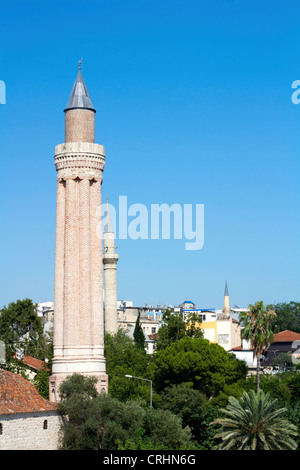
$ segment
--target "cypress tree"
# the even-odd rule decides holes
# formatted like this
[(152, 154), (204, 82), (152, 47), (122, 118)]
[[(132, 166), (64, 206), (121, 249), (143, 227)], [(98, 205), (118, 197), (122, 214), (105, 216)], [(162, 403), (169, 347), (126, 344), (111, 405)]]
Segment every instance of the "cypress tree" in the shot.
[(134, 339), (136, 345), (142, 349), (145, 349), (145, 336), (140, 323), (140, 312), (139, 310), (138, 314), (133, 335)]

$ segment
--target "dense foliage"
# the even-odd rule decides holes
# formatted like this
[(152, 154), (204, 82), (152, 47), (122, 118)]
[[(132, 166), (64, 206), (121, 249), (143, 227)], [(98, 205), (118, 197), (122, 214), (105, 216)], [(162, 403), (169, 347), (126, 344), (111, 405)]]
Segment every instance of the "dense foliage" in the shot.
[(119, 329), (116, 335), (111, 335), (107, 333), (105, 336), (105, 346), (106, 370), (109, 377), (109, 391), (112, 396), (122, 401), (139, 397), (149, 402), (149, 385), (143, 381), (135, 379), (127, 378), (126, 375), (130, 375), (140, 377), (144, 377), (151, 358), (144, 349), (138, 346), (132, 339), (127, 336), (123, 330)]
[[(105, 334), (106, 369), (109, 377), (109, 396), (99, 395), (95, 388), (95, 380), (75, 374), (62, 384), (62, 399), (59, 406), (64, 418), (62, 448), (69, 449), (143, 450), (204, 449), (225, 448), (229, 442), (226, 437), (228, 423), (224, 421), (224, 410), (231, 406), (241, 409), (247, 403), (248, 409), (255, 409), (254, 394), (257, 390), (256, 377), (252, 375), (248, 376), (246, 364), (220, 346), (204, 339), (200, 324), (193, 317), (185, 318), (180, 314), (173, 314), (167, 311), (164, 317), (165, 322), (159, 331), (156, 353), (147, 355), (140, 332), (131, 339), (121, 328), (116, 335)], [(48, 369), (40, 370), (33, 382), (41, 395), (48, 399), (48, 378), (51, 371), (52, 345), (51, 338), (46, 339), (42, 333), (42, 325), (35, 312), (35, 307), (31, 300), (26, 299), (9, 305), (0, 311), (0, 338), (7, 346), (7, 364), (2, 365), (26, 376), (25, 365), (13, 358), (19, 346), (26, 354), (42, 359), (49, 358)], [(291, 362), (291, 357), (285, 354), (277, 357), (274, 362), (280, 371), (275, 375), (260, 374), (259, 393), (260, 405), (272, 411), (273, 417), (277, 414), (281, 421), (270, 426), (271, 432), (277, 432), (283, 425), (292, 431), (288, 436), (279, 436), (280, 448), (289, 443), (289, 448), (300, 448), (300, 367)], [(289, 321), (299, 319), (297, 303), (281, 304), (282, 312), (290, 311)], [(279, 324), (284, 325), (282, 315), (278, 312), (272, 325), (273, 332)], [(242, 418), (237, 416), (236, 427), (239, 433), (244, 428)], [(249, 332), (254, 335), (258, 325), (249, 322)], [(239, 436), (253, 448), (257, 441)], [(260, 309), (258, 317), (263, 322), (263, 313), (271, 309)], [(258, 330), (259, 345), (265, 342)], [(264, 332), (267, 325), (260, 323), (258, 327)], [(151, 390), (153, 407), (149, 407)], [(259, 446), (266, 439), (263, 434)], [(230, 446), (239, 445), (232, 440)], [(137, 321), (137, 333), (140, 325)]]
[(58, 406), (65, 419), (63, 429), (62, 449), (69, 450), (111, 450), (134, 449), (189, 449), (193, 447), (189, 428), (183, 428), (181, 419), (169, 411), (143, 407), (138, 401), (129, 401), (125, 403), (115, 398), (97, 393), (94, 379), (74, 374), (62, 384), (60, 390), (62, 398)]
[(298, 435), (297, 427), (289, 422), (283, 415), (286, 411), (285, 407), (280, 409), (276, 407), (276, 400), (271, 400), (269, 395), (260, 390), (256, 393), (252, 389), (248, 394), (245, 390), (240, 400), (233, 397), (229, 397), (229, 402), (226, 409), (220, 410), (225, 416), (216, 420), (213, 424), (219, 424), (223, 427), (218, 431), (215, 437), (222, 439), (217, 448), (223, 450), (296, 450), (297, 444), (293, 437)]
[(254, 304), (249, 306), (249, 312), (240, 312), (239, 318), (242, 329), (241, 331), (242, 337), (250, 341), (253, 348), (257, 363), (257, 383), (256, 387), (258, 393), (260, 378), (260, 358), (266, 348), (268, 348), (274, 339), (273, 325), (276, 320), (276, 311), (268, 308), (265, 309), (262, 301), (259, 301)]
[(193, 313), (189, 314), (185, 319), (183, 313), (174, 313), (172, 310), (168, 309), (163, 313), (163, 323), (160, 328), (158, 338), (156, 345), (156, 350), (158, 351), (163, 349), (177, 341), (186, 336), (197, 338), (203, 337), (203, 332), (201, 328), (201, 322), (197, 314)]
[(227, 352), (219, 344), (214, 344), (203, 338), (199, 338), (183, 337), (178, 341), (157, 352), (151, 368), (153, 378), (155, 386), (158, 391), (162, 391), (168, 386), (187, 382), (192, 384), (194, 389), (201, 390), (208, 399), (218, 396), (220, 392), (224, 391), (225, 385), (230, 385), (245, 380), (247, 369), (244, 362), (237, 360), (234, 355)]
[(43, 332), (43, 327), (41, 318), (37, 316), (36, 309), (36, 305), (29, 299), (22, 300), (18, 300), (9, 304), (8, 307), (4, 306), (0, 312), (0, 340), (5, 343), (6, 351), (6, 360), (8, 361), (15, 357), (17, 351), (21, 351), (26, 355), (34, 355), (35, 358), (44, 359), (45, 347)]
[(145, 340), (145, 336), (140, 322), (140, 311), (138, 311), (138, 315), (137, 318), (133, 335), (134, 340), (136, 345), (140, 348), (144, 350), (146, 346)]
[(276, 311), (276, 320), (274, 324), (274, 333), (281, 331), (288, 330), (300, 333), (300, 303), (292, 301), (288, 303), (284, 302), (285, 303), (279, 303), (271, 305), (267, 307)]

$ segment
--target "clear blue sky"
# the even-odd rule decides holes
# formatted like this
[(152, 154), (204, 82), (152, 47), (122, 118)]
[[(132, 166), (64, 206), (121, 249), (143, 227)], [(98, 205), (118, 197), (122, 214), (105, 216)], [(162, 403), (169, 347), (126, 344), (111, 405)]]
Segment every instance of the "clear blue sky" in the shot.
[(0, 307), (18, 299), (31, 298), (36, 302), (53, 300), (56, 184), (56, 174), (53, 157), (55, 145), (64, 142), (64, 110), (77, 73), (78, 61), (83, 56), (83, 75), (96, 110), (96, 142), (105, 146), (107, 158), (102, 191), (116, 205), (120, 195), (126, 195), (129, 203), (205, 204), (205, 242), (201, 251), (185, 251), (183, 240), (118, 240), (118, 298), (132, 300), (137, 305), (162, 303), (177, 304), (187, 298), (193, 300), (198, 307), (222, 307), (225, 278), (228, 282), (231, 305), (245, 306), (260, 299), (267, 303), (300, 300), (299, 238), (300, 232), (300, 138), (300, 107), (291, 103), (292, 81), (300, 79), (300, 1), (240, 0), (97, 0), (29, 1), (1, 2), (0, 23), (0, 79), (6, 83), (6, 104), (0, 106), (1, 201), (1, 250)]

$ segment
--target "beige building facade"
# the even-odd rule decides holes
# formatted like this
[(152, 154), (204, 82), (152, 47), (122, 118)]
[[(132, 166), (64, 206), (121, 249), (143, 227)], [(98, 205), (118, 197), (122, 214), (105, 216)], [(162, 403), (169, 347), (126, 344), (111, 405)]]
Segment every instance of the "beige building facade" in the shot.
[(124, 307), (119, 304), (118, 311), (118, 328), (123, 329), (128, 336), (133, 337), (133, 334), (136, 323), (138, 316), (139, 311), (140, 313), (140, 324), (145, 336), (146, 345), (148, 354), (152, 354), (155, 350), (155, 346), (156, 336), (158, 332), (161, 325), (162, 312), (156, 312), (158, 313), (151, 312), (148, 307), (144, 307), (138, 308), (139, 307), (128, 306)]

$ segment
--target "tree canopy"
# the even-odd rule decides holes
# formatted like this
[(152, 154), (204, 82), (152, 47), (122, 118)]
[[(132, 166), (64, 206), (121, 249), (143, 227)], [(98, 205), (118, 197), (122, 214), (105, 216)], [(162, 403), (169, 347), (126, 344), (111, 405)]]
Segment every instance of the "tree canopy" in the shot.
[(134, 340), (136, 345), (143, 350), (145, 350), (146, 345), (145, 340), (145, 336), (143, 330), (141, 326), (140, 319), (140, 311), (138, 311), (138, 315), (137, 318), (133, 335)]
[(41, 318), (37, 316), (36, 310), (36, 306), (30, 298), (13, 302), (8, 305), (3, 307), (0, 312), (0, 339), (5, 343), (8, 362), (15, 355), (16, 351), (21, 350), (24, 354), (33, 356), (40, 359), (44, 359), (44, 346), (43, 327)]
[(191, 383), (194, 389), (202, 391), (206, 396), (211, 398), (217, 395), (223, 390), (226, 384), (229, 385), (241, 380), (245, 380), (247, 368), (245, 363), (236, 359), (234, 355), (227, 352), (219, 344), (214, 344), (203, 338), (193, 338), (185, 336), (178, 341), (174, 343), (162, 350), (156, 352), (152, 367), (152, 375), (155, 386), (158, 391), (163, 391), (166, 387), (182, 383)]
[(295, 332), (300, 333), (300, 303), (298, 302), (292, 301), (288, 303), (287, 302), (279, 303), (268, 306), (268, 309), (276, 310), (276, 319), (274, 323), (274, 328), (275, 332), (287, 330), (290, 330)]
[(201, 328), (201, 320), (196, 313), (192, 313), (188, 314), (185, 319), (183, 312), (178, 313), (174, 313), (171, 309), (168, 309), (164, 312), (162, 320), (162, 324), (159, 329), (158, 338), (156, 345), (156, 350), (161, 350), (165, 348), (171, 344), (179, 340), (185, 336), (197, 338), (203, 337), (203, 332)]
[(249, 312), (240, 312), (239, 318), (242, 328), (242, 337), (250, 341), (253, 348), (253, 357), (256, 357), (257, 363), (257, 392), (259, 388), (260, 374), (260, 358), (265, 349), (271, 344), (274, 338), (273, 325), (276, 318), (276, 311), (269, 308), (265, 309), (262, 301), (258, 301), (253, 305), (249, 305)]
[(121, 329), (114, 335), (105, 333), (105, 346), (106, 370), (109, 377), (109, 389), (112, 396), (122, 401), (139, 397), (149, 401), (149, 386), (143, 381), (127, 378), (126, 375), (141, 376), (147, 378), (146, 373), (147, 368), (152, 358), (146, 353), (144, 349), (140, 347)]
[(61, 400), (58, 405), (60, 411), (67, 419), (63, 420), (63, 436), (61, 445), (63, 450), (115, 450), (132, 449), (136, 450), (151, 449), (188, 449), (193, 448), (190, 431), (187, 427), (183, 428), (181, 418), (166, 410), (159, 410), (152, 408), (145, 408), (136, 401), (129, 401), (125, 403), (108, 395), (98, 394), (93, 378), (77, 374), (73, 374), (62, 383), (60, 388)]
[(272, 400), (269, 395), (260, 390), (256, 394), (252, 389), (248, 394), (245, 390), (240, 400), (233, 397), (229, 397), (229, 403), (226, 409), (221, 410), (225, 416), (214, 421), (213, 424), (220, 424), (221, 428), (218, 432), (215, 437), (221, 439), (221, 443), (217, 446), (221, 450), (296, 450), (297, 444), (294, 438), (298, 434), (296, 426), (289, 422), (283, 415), (286, 411), (285, 407), (280, 409), (276, 408), (276, 400)]

